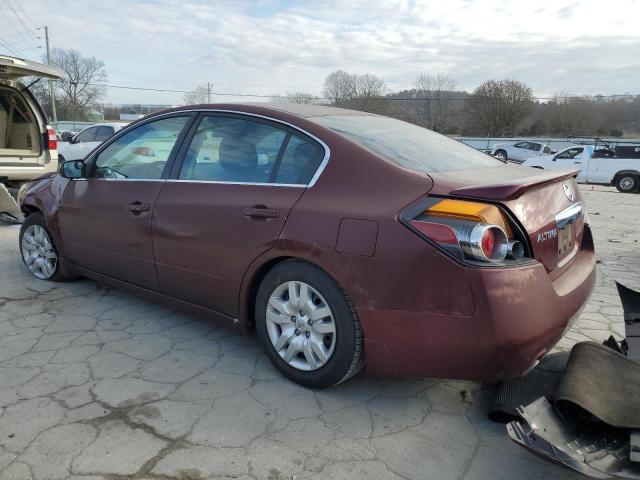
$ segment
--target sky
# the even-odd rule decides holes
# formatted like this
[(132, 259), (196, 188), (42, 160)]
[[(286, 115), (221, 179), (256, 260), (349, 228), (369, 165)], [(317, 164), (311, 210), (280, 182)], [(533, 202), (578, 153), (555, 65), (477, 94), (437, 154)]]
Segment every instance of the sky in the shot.
[[(299, 91), (322, 96), (324, 77), (340, 68), (353, 73), (374, 73), (383, 79), (391, 92), (410, 88), (417, 74), (447, 73), (456, 79), (460, 89), (471, 90), (485, 80), (512, 78), (528, 84), (539, 97), (556, 93), (587, 94), (640, 94), (640, 0), (395, 0), (381, 1), (347, 0), (208, 0), (138, 0), (129, 2), (118, 0), (0, 0), (0, 53), (9, 53), (7, 46), (25, 58), (41, 59), (43, 52), (43, 30), (24, 32), (36, 26), (49, 25), (51, 47), (73, 48), (104, 61), (110, 85), (179, 90), (191, 90), (204, 82), (212, 82), (216, 93), (268, 95)], [(108, 88), (106, 102), (119, 103), (180, 104), (184, 94)], [(232, 96), (214, 96), (214, 101), (261, 101), (267, 99)]]

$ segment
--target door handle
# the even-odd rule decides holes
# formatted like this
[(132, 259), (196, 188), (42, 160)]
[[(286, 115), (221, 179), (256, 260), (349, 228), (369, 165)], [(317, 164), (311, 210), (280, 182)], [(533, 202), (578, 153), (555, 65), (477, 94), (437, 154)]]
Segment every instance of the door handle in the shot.
[(581, 164), (581, 162), (572, 162), (575, 164)]
[(133, 203), (126, 206), (126, 210), (133, 214), (134, 215), (139, 215), (144, 212), (146, 212), (150, 210), (150, 205), (146, 204), (142, 204), (141, 202), (133, 202)]
[(280, 215), (280, 211), (276, 209), (271, 209), (265, 206), (257, 206), (253, 207), (248, 207), (243, 209), (243, 215), (253, 218), (278, 218)]

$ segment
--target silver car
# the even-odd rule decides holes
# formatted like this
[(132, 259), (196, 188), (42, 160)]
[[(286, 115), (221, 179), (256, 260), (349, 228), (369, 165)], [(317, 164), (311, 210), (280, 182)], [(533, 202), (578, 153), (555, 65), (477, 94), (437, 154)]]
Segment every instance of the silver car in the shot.
[(557, 153), (546, 144), (530, 141), (520, 141), (513, 143), (503, 143), (495, 144), (491, 153), (493, 156), (502, 160), (509, 160), (517, 163), (521, 163), (527, 158), (538, 156), (549, 155)]

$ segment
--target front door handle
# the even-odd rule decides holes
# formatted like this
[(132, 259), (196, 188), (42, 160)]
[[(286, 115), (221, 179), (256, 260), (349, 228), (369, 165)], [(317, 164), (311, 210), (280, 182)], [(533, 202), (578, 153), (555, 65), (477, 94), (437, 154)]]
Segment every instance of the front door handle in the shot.
[(146, 204), (142, 204), (142, 203), (137, 201), (126, 206), (126, 210), (133, 214), (134, 215), (139, 215), (144, 212), (146, 212), (150, 210), (150, 205)]
[(280, 215), (280, 211), (276, 209), (271, 209), (265, 206), (256, 206), (252, 207), (248, 207), (243, 209), (243, 215), (253, 218), (278, 218)]

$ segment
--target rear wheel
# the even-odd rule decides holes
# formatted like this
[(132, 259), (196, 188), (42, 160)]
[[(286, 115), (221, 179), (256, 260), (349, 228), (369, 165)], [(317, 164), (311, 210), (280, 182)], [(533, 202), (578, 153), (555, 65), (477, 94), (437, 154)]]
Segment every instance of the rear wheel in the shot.
[(263, 348), (276, 368), (289, 379), (307, 387), (322, 388), (337, 384), (355, 375), (361, 367), (363, 358), (363, 336), (357, 316), (347, 296), (329, 275), (320, 269), (304, 261), (290, 260), (276, 265), (264, 278), (257, 293), (255, 314), (257, 335)]
[(505, 150), (501, 149), (500, 149), (495, 152), (494, 156), (499, 159), (505, 161), (508, 159), (507, 153)]
[(36, 212), (29, 215), (22, 224), (19, 236), (20, 250), (23, 261), (33, 275), (41, 280), (60, 281), (66, 280), (66, 278), (61, 272), (59, 266), (59, 257), (51, 236), (46, 226), (45, 220), (41, 213)]
[(625, 193), (630, 193), (638, 190), (639, 183), (638, 176), (631, 174), (623, 174), (616, 177), (614, 184), (618, 191)]

